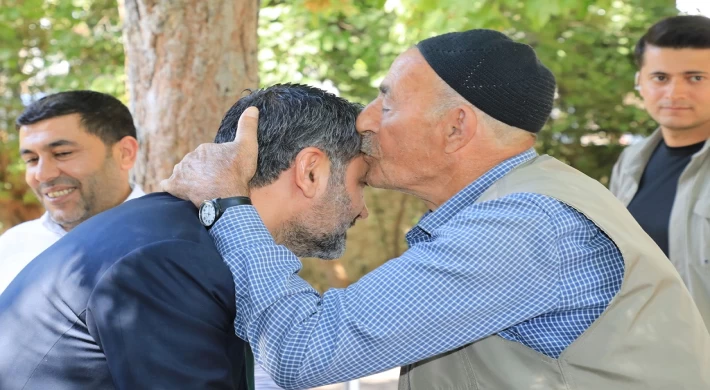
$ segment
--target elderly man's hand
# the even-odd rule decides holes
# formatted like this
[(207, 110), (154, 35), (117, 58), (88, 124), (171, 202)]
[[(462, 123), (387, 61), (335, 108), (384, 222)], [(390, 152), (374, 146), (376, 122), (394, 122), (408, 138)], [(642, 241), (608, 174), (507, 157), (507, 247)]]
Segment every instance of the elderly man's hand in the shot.
[(257, 107), (248, 107), (239, 119), (235, 140), (231, 142), (219, 144), (202, 144), (194, 151), (187, 154), (180, 163), (175, 166), (171, 177), (161, 182), (163, 190), (179, 198), (192, 201), (197, 207), (205, 200), (238, 196), (249, 196), (249, 189), (248, 184), (256, 170), (258, 150), (257, 137), (258, 117), (259, 113)]

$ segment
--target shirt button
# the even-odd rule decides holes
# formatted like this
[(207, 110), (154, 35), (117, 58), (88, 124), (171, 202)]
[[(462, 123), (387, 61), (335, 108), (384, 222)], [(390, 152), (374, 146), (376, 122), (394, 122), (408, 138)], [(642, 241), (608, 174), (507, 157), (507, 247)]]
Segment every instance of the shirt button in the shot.
[(710, 259), (704, 259), (703, 263), (706, 265), (710, 264)]

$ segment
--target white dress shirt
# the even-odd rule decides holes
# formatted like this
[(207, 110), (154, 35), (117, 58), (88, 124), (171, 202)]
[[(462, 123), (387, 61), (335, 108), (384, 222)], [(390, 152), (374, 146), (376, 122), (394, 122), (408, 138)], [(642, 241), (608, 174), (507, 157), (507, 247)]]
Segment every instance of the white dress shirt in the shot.
[[(9, 229), (0, 236), (0, 294), (28, 263), (67, 233), (61, 226), (52, 220), (46, 211), (40, 218), (22, 223)], [(145, 195), (142, 189), (135, 185), (132, 191), (124, 202)]]

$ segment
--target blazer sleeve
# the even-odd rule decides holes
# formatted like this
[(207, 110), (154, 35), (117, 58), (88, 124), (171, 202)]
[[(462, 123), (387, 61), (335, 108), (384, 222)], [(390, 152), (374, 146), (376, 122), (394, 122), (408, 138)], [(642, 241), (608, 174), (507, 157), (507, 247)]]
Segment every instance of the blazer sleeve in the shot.
[[(89, 331), (104, 352), (114, 383), (118, 389), (148, 388), (153, 389), (236, 389), (242, 383), (244, 351), (235, 354), (229, 344), (234, 345), (233, 323), (234, 310), (227, 294), (233, 294), (231, 281), (225, 285), (222, 275), (229, 279), (229, 273), (218, 254), (210, 247), (183, 240), (170, 240), (137, 249), (116, 263), (103, 274), (89, 300), (86, 314)], [(237, 376), (231, 367), (241, 367)], [(234, 361), (235, 356), (241, 361)]]

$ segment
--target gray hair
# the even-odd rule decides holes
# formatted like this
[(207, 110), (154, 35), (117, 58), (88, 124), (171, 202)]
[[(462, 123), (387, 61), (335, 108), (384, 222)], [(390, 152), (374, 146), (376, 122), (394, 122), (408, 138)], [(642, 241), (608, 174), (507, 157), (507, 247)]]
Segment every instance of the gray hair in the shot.
[(259, 108), (258, 143), (259, 152), (256, 172), (249, 185), (253, 187), (261, 187), (273, 183), (281, 173), (289, 168), (300, 151), (308, 147), (315, 147), (323, 151), (331, 162), (331, 180), (342, 180), (347, 164), (360, 153), (361, 139), (355, 128), (355, 121), (363, 106), (348, 101), (320, 89), (304, 85), (294, 84), (280, 84), (257, 90), (242, 98), (230, 108), (223, 119), (215, 139), (215, 143), (234, 141), (238, 119), (246, 108), (253, 106)]
[(441, 117), (448, 111), (460, 105), (465, 105), (471, 108), (476, 114), (477, 118), (484, 126), (492, 131), (496, 139), (500, 145), (507, 146), (525, 140), (536, 140), (536, 134), (530, 132), (504, 123), (492, 117), (469, 102), (441, 79), (439, 94), (437, 103), (431, 111), (432, 118), (436, 119)]

